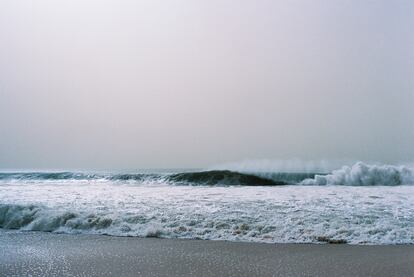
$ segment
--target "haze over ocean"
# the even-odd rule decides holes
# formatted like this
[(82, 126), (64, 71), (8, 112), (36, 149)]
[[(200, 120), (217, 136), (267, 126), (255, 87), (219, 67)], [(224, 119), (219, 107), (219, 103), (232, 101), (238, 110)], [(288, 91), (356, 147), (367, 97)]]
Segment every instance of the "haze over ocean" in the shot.
[(266, 159), (287, 160), (294, 158), (305, 161), (336, 160), (368, 161), (395, 164), (411, 162), (414, 152), (414, 109), (414, 32), (414, 4), (410, 1), (229, 1), (201, 1), (197, 0), (155, 1), (110, 0), (102, 1), (7, 0), (0, 3), (0, 169), (36, 169), (121, 170), (141, 168), (203, 168), (229, 162)]

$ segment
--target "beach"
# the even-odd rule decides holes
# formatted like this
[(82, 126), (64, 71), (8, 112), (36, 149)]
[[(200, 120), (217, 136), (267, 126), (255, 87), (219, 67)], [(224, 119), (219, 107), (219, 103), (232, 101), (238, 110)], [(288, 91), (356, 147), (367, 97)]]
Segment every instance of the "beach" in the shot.
[(414, 276), (414, 245), (388, 245), (372, 246), (324, 244), (278, 244), (172, 239), (121, 237), (94, 235), (77, 235), (34, 232), (0, 231), (0, 276), (7, 276)]

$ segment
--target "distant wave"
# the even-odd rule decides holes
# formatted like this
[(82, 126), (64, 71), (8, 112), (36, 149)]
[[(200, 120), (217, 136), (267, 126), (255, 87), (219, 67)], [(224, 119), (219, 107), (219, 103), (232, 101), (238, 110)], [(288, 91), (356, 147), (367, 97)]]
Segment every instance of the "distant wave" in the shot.
[(270, 186), (285, 185), (289, 183), (270, 176), (263, 177), (252, 174), (235, 172), (224, 170), (214, 170), (212, 171), (188, 172), (169, 174), (89, 174), (65, 172), (53, 173), (43, 173), (39, 172), (31, 173), (0, 173), (0, 180), (11, 181), (111, 181), (120, 182), (124, 181), (143, 182), (162, 182), (177, 185), (205, 185), (210, 186), (215, 185), (230, 186), (228, 185), (251, 186)]
[(328, 174), (316, 173), (255, 172), (245, 171), (245, 172), (225, 170), (212, 170), (208, 171), (155, 174), (142, 173), (122, 174), (105, 174), (66, 172), (36, 172), (14, 173), (0, 173), (0, 180), (14, 182), (26, 181), (33, 182), (38, 182), (53, 181), (57, 182), (72, 181), (91, 181), (141, 183), (164, 183), (173, 185), (240, 186), (270, 186), (293, 185), (314, 185), (321, 186), (330, 185), (353, 186), (387, 186), (410, 185), (414, 184), (414, 170), (405, 166), (381, 165), (370, 165), (360, 162), (350, 166), (345, 166)]
[(165, 176), (161, 174), (147, 174), (143, 173), (131, 174), (104, 174), (68, 172), (25, 172), (23, 173), (0, 173), (0, 180), (13, 181), (77, 181), (75, 180), (84, 181), (92, 181), (96, 180), (107, 181), (134, 181), (155, 180), (160, 179)]
[(180, 173), (168, 176), (168, 180), (177, 183), (197, 184), (202, 185), (214, 185), (218, 184), (227, 185), (258, 186), (269, 186), (286, 185), (287, 183), (282, 181), (265, 178), (257, 176), (250, 174), (239, 173), (226, 170), (221, 171), (217, 170), (215, 171), (196, 172), (184, 173)]
[(0, 180), (40, 180), (38, 181), (45, 180), (90, 180), (103, 178), (105, 177), (95, 174), (89, 174), (70, 172), (24, 172), (22, 173), (18, 172), (14, 173), (0, 173)]

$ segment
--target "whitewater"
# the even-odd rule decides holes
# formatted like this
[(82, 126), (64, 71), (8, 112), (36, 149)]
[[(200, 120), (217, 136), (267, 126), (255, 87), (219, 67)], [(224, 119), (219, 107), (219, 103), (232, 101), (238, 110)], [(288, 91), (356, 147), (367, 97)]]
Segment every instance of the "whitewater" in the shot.
[(120, 236), (175, 238), (280, 243), (328, 243), (369, 244), (412, 244), (414, 240), (414, 172), (411, 167), (357, 163), (328, 173), (247, 172), (224, 170), (215, 170), (194, 172), (162, 173), (107, 174), (66, 172), (18, 172), (0, 173), (0, 228), (22, 231), (40, 231), (77, 234), (81, 233)]

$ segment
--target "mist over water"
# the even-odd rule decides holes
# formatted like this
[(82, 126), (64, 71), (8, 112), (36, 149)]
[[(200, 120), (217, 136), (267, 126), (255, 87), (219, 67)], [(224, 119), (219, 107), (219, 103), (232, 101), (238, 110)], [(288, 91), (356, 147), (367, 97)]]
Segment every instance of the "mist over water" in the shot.
[[(305, 160), (359, 160), (395, 164), (412, 160), (414, 156), (414, 108), (414, 33), (414, 4), (410, 1), (292, 1), (174, 0), (167, 3), (157, 0), (60, 1), (44, 0), (3, 0), (0, 5), (0, 162), (0, 169), (133, 170), (137, 168), (205, 168), (212, 165), (247, 159), (273, 159), (288, 160), (294, 157)], [(330, 165), (317, 164), (303, 170), (333, 170)], [(286, 164), (285, 171), (293, 165)]]
[(268, 173), (272, 172), (299, 173), (328, 173), (345, 165), (351, 165), (357, 162), (349, 160), (348, 161), (342, 160), (314, 160), (288, 159), (284, 160), (266, 159), (253, 159), (251, 160), (245, 160), (225, 163), (214, 165), (207, 168), (212, 169), (225, 169), (243, 172), (261, 172)]

